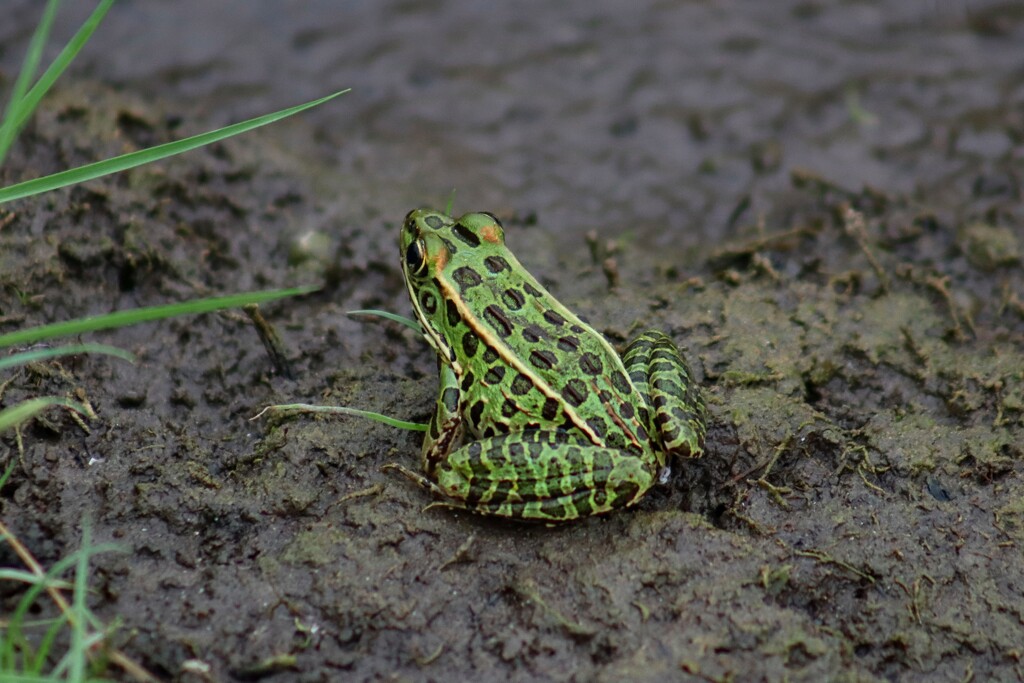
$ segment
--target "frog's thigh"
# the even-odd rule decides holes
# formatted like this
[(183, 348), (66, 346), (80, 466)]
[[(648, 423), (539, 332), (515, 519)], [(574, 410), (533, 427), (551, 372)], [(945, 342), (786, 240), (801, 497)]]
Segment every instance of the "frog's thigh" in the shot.
[(434, 413), (430, 420), (424, 438), (422, 452), (424, 471), (430, 474), (434, 472), (437, 466), (451, 451), (453, 446), (462, 438), (462, 423), (459, 407), (461, 396), (457, 376), (449, 365), (439, 362), (440, 387)]
[(661, 332), (650, 330), (639, 336), (628, 346), (623, 355), (623, 363), (633, 383), (645, 398), (654, 414), (652, 421), (666, 452), (695, 457), (702, 454), (706, 426), (705, 407), (702, 395), (685, 361), (672, 340)]
[(564, 432), (532, 430), (482, 439), (460, 448), (438, 467), (436, 483), (445, 496), (455, 500), (468, 509), (484, 514), (555, 522), (601, 513), (633, 504), (653, 485), (657, 475), (653, 464), (631, 453), (567, 440)]

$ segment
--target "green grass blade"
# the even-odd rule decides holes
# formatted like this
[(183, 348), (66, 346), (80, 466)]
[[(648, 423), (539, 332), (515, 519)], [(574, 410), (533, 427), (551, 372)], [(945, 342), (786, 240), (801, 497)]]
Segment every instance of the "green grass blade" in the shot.
[(81, 404), (58, 396), (46, 396), (27, 400), (0, 411), (0, 432), (27, 420), (51, 406), (60, 405), (74, 410), (85, 416), (90, 416), (90, 412)]
[[(5, 580), (22, 582), (27, 583), (35, 583), (41, 580), (34, 574), (28, 571), (8, 568), (0, 568), (0, 580)], [(45, 587), (54, 587), (63, 590), (70, 588), (71, 584), (63, 580), (44, 578)]]
[(83, 683), (85, 676), (87, 662), (86, 641), (86, 630), (87, 618), (85, 601), (88, 588), (87, 582), (89, 561), (91, 550), (91, 531), (89, 519), (85, 518), (82, 523), (82, 543), (79, 550), (75, 569), (74, 588), (71, 611), (74, 616), (71, 625), (72, 635), (69, 653), (69, 673), (68, 680), (72, 683)]
[[(56, 683), (64, 679), (55, 678), (51, 675), (43, 675), (19, 674), (0, 669), (0, 680), (4, 683)], [(86, 683), (114, 683), (110, 679), (100, 678), (89, 678)]]
[(427, 431), (428, 424), (403, 421), (373, 412), (340, 406), (328, 406), (305, 404), (279, 404), (268, 406), (252, 419), (255, 419), (268, 413), (284, 415), (307, 413), (344, 414), (371, 419), (395, 427), (412, 431)]
[(134, 363), (135, 357), (130, 353), (117, 347), (103, 344), (89, 343), (85, 344), (71, 345), (23, 352), (4, 358), (0, 358), (0, 370), (17, 365), (29, 363), (53, 357), (91, 353), (109, 355)]
[[(41, 675), (21, 674), (0, 670), (0, 680), (4, 683), (58, 683), (61, 679), (55, 678), (51, 675)], [(110, 679), (100, 678), (89, 678), (86, 683), (114, 683)]]
[(381, 317), (401, 324), (417, 332), (422, 332), (421, 328), (418, 322), (407, 317), (385, 311), (373, 309), (365, 309), (363, 310), (356, 310), (347, 312), (346, 315), (351, 316), (372, 316)]
[(94, 179), (106, 175), (126, 170), (172, 156), (258, 128), (327, 102), (349, 91), (346, 89), (303, 104), (181, 140), (160, 145), (24, 182), (0, 189), (0, 203), (11, 201)]
[(19, 330), (0, 336), (0, 348), (9, 346), (30, 344), (42, 340), (94, 331), (121, 327), (183, 315), (205, 313), (227, 308), (233, 308), (253, 303), (259, 303), (285, 297), (305, 294), (317, 290), (313, 285), (294, 288), (228, 295), (165, 305), (133, 309)]
[[(65, 571), (77, 559), (74, 552), (71, 556), (63, 559), (49, 569), (45, 574), (30, 585), (20, 597), (9, 619), (9, 635), (12, 643), (20, 643), (26, 664), (25, 668), (30, 671), (34, 668), (31, 663), (34, 658), (29, 650), (24, 633), (24, 628), (26, 617), (38, 596), (42, 593), (46, 585)], [(16, 666), (16, 658), (11, 651), (8, 663), (12, 669)], [(65, 619), (67, 615), (62, 615), (61, 619)]]
[(106, 634), (99, 632), (88, 633), (82, 642), (80, 650), (69, 649), (53, 669), (48, 674), (47, 678), (50, 683), (67, 680), (77, 683), (95, 683), (97, 679), (91, 678), (86, 678), (69, 673), (65, 680), (64, 676), (66, 671), (70, 671), (75, 662), (79, 660), (83, 662), (82, 670), (84, 675), (87, 663), (86, 654), (105, 640)]
[[(67, 617), (62, 613), (60, 617), (53, 620), (48, 626), (44, 636), (40, 640), (33, 659), (26, 658), (25, 670), (38, 675), (42, 675), (43, 670), (56, 640), (67, 623)], [(23, 623), (22, 627), (30, 627), (31, 623)]]
[(0, 130), (0, 163), (1, 165), (15, 137), (17, 130), (16, 121), (18, 121), (24, 104), (24, 97), (36, 73), (43, 49), (46, 43), (55, 16), (59, 5), (59, 0), (49, 0), (44, 10), (43, 14), (30, 42), (25, 61), (16, 80), (4, 114), (4, 118)]
[(0, 477), (0, 488), (1, 490), (14, 469), (15, 461), (12, 461), (7, 468)]
[(100, 3), (35, 84), (23, 98), (20, 104), (18, 116), (14, 121), (15, 132), (19, 131), (27, 119), (36, 108), (41, 100), (64, 71), (86, 44), (113, 4), (115, 0), (101, 0)]

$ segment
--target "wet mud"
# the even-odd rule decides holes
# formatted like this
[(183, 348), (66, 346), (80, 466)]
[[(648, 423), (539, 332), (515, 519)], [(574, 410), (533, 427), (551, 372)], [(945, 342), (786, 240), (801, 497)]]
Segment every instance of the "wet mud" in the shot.
[[(89, 403), (98, 417), (81, 424), (57, 409), (0, 438), (0, 465), (16, 464), (0, 495), (2, 518), (44, 565), (75, 550), (87, 517), (95, 538), (124, 548), (93, 560), (89, 604), (104, 620), (121, 620), (112, 640), (124, 653), (164, 680), (1024, 681), (1024, 212), (1021, 201), (1024, 83), (1010, 47), (1024, 39), (1024, 16), (1011, 5), (969, 2), (939, 10), (931, 3), (785, 3), (781, 20), (739, 4), (720, 11), (656, 2), (630, 17), (604, 3), (513, 17), (455, 3), (389, 3), (360, 17), (378, 36), (356, 38), (334, 14), (315, 32), (316, 6), (281, 22), (290, 42), (264, 46), (281, 70), (184, 51), (179, 68), (124, 56), (93, 57), (47, 100), (0, 171), (2, 185), (197, 132), (207, 123), (272, 109), (263, 90), (245, 90), (249, 69), (267, 69), (267, 87), (283, 88), (292, 74), (299, 99), (333, 66), (354, 81), (353, 52), (377, 79), (329, 111), (88, 185), (0, 207), (0, 330), (208, 295), (312, 282), (320, 292), (262, 306), (284, 340), (295, 379), (277, 374), (248, 318), (238, 311), (181, 319), (88, 336), (133, 351), (136, 365), (93, 356), (34, 364), (0, 378), (2, 406), (37, 395), (67, 395)], [(348, 310), (374, 307), (408, 314), (396, 245), (399, 221), (415, 205), (444, 205), (456, 185), (455, 211), (491, 210), (504, 220), (509, 245), (544, 284), (620, 347), (644, 327), (663, 329), (682, 346), (710, 408), (707, 450), (630, 510), (557, 528), (513, 524), (427, 507), (429, 494), (379, 468), (388, 463), (418, 466), (418, 435), (354, 418), (252, 418), (267, 404), (301, 402), (351, 406), (425, 422), (436, 391), (436, 364), (423, 340), (394, 323), (345, 317)], [(5, 31), (0, 66), (9, 85), (15, 49), (34, 26), (29, 2)], [(426, 28), (466, 39), (450, 51), (424, 59), (422, 43), (400, 41)], [(521, 40), (502, 52), (478, 30), (501, 23)], [(671, 35), (713, 45), (690, 65)], [(20, 587), (0, 584), (0, 612), (16, 604)], [(817, 29), (805, 60), (794, 55), (810, 21)], [(114, 11), (107, 38), (123, 35), (130, 20)], [(559, 96), (556, 77), (574, 71), (583, 75)], [(1, 546), (0, 564), (18, 566), (14, 553)], [(213, 114), (187, 97), (220, 102)], [(871, 46), (857, 29), (880, 28)], [(469, 15), (477, 33), (454, 21)], [(760, 51), (767, 66), (743, 59)]]

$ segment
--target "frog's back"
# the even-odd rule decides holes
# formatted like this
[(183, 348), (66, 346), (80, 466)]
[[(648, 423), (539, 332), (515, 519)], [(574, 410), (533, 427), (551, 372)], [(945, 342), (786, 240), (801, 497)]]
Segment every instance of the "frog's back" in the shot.
[(558, 428), (579, 436), (582, 441), (636, 451), (648, 449), (648, 417), (644, 399), (630, 381), (616, 352), (600, 334), (562, 305), (526, 271), (501, 240), (468, 242), (455, 231), (450, 241), (455, 248), (439, 285), (445, 291), (447, 332), (460, 366), (463, 415), (470, 432), (477, 438), (534, 428)]

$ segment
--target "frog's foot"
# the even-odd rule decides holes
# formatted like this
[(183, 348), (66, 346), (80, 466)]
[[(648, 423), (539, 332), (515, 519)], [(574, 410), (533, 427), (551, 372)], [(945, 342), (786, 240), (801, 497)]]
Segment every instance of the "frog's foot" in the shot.
[[(381, 471), (396, 471), (414, 482), (418, 485), (430, 491), (435, 495), (442, 498), (448, 497), (441, 487), (421, 473), (413, 471), (401, 465), (392, 463), (381, 466)], [(444, 503), (434, 503), (440, 505), (444, 505)]]
[(475, 512), (462, 503), (451, 500), (437, 484), (422, 474), (411, 470), (401, 465), (390, 463), (381, 467), (381, 471), (395, 471), (414, 482), (423, 488), (427, 489), (437, 497), (447, 499), (432, 502), (422, 508), (422, 512), (437, 509), (441, 509), (456, 512)]

